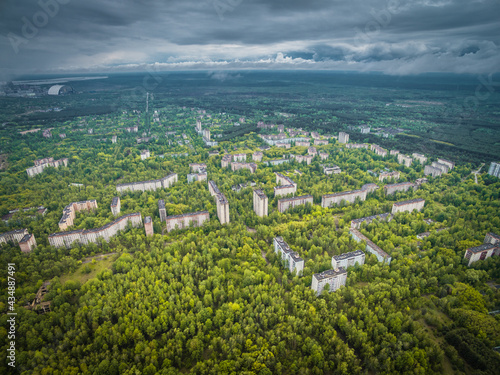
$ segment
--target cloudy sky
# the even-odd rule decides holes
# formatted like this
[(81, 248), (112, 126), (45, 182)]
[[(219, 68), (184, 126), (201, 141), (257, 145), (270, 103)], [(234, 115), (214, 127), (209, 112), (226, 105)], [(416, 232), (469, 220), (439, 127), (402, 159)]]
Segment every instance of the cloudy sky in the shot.
[(391, 74), (413, 74), (425, 72), (490, 73), (500, 71), (500, 0), (123, 0), (0, 0), (0, 79), (26, 73), (92, 72), (139, 70), (153, 64), (160, 70), (217, 69), (316, 69), (381, 71)]

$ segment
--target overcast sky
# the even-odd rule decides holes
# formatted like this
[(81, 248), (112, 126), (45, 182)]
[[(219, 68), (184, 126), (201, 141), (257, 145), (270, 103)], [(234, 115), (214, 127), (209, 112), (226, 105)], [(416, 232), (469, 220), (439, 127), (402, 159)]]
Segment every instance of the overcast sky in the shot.
[(26, 73), (87, 72), (141, 70), (148, 64), (156, 64), (160, 70), (215, 69), (316, 69), (382, 71), (391, 74), (412, 74), (426, 72), (490, 73), (500, 71), (500, 0), (187, 0), (0, 0), (0, 79)]

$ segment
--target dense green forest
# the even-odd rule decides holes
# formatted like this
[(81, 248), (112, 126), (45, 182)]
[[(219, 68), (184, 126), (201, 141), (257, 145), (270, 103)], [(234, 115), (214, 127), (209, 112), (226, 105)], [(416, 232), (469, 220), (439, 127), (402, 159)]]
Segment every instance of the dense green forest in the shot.
[[(256, 173), (221, 168), (222, 153), (247, 153), (248, 159), (264, 143), (258, 136), (256, 122), (276, 123), (281, 115), (256, 116), (263, 107), (252, 102), (251, 110), (222, 109), (225, 96), (207, 98), (203, 108), (197, 95), (182, 105), (158, 91), (148, 104), (159, 113), (157, 122), (142, 112), (145, 102), (113, 101), (111, 94), (102, 94), (101, 108), (108, 105), (117, 109), (109, 113), (95, 111), (45, 124), (45, 118), (19, 120), (0, 129), (1, 151), (7, 161), (0, 173), (1, 216), (16, 208), (43, 206), (48, 209), (45, 216), (19, 211), (7, 222), (0, 222), (0, 233), (26, 227), (39, 244), (31, 254), (22, 254), (17, 244), (1, 245), (0, 344), (4, 354), (7, 349), (7, 263), (16, 266), (16, 369), (9, 368), (6, 361), (1, 361), (0, 372), (30, 374), (414, 374), (496, 374), (500, 364), (500, 355), (492, 349), (500, 345), (500, 316), (488, 313), (500, 309), (500, 256), (465, 266), (464, 249), (481, 244), (487, 232), (500, 233), (500, 180), (483, 173), (473, 180), (479, 154), (452, 148), (426, 152), (431, 161), (442, 155), (459, 163), (451, 172), (422, 184), (418, 190), (386, 196), (382, 188), (368, 195), (366, 201), (321, 209), (321, 195), (356, 189), (369, 182), (384, 186), (372, 174), (391, 169), (402, 173), (398, 183), (423, 177), (423, 167), (415, 162), (410, 169), (399, 164), (394, 156), (383, 158), (366, 149), (348, 149), (331, 139), (328, 145), (316, 147), (330, 155), (326, 162), (315, 159), (311, 165), (289, 163), (271, 167), (259, 162)], [(58, 222), (67, 203), (96, 198), (98, 210), (77, 213), (73, 229), (97, 228), (115, 219), (109, 207), (117, 184), (165, 177), (170, 172), (177, 173), (180, 181), (168, 189), (121, 194), (121, 215), (138, 211), (153, 218), (155, 235), (147, 238), (143, 228), (128, 229), (108, 242), (60, 249), (49, 246), (48, 235), (59, 231)], [(371, 222), (360, 231), (393, 257), (390, 266), (382, 265), (368, 252), (365, 265), (349, 268), (346, 288), (316, 296), (311, 289), (312, 275), (331, 268), (331, 257), (362, 248), (349, 234), (350, 220), (391, 211), (393, 202), (420, 197), (427, 201), (422, 212), (399, 213), (389, 222)], [(187, 183), (190, 163), (207, 163), (208, 178), (215, 181), (230, 203), (231, 224), (222, 226), (217, 219), (216, 207), (205, 182)], [(316, 203), (279, 213), (273, 191), (276, 181), (274, 172), (285, 173), (297, 183), (297, 195), (312, 194)], [(157, 201), (164, 198), (168, 216), (207, 209), (211, 220), (202, 227), (162, 233)], [(273, 249), (272, 240), (279, 234), (305, 261), (303, 276), (288, 273)], [(253, 181), (269, 196), (269, 216), (260, 219), (253, 211), (251, 186), (237, 191), (231, 187)], [(209, 126), (221, 155), (211, 157), (194, 127), (201, 107), (212, 117), (203, 116), (203, 129)], [(25, 173), (36, 158), (69, 158), (68, 167), (48, 168), (32, 179)], [(45, 281), (50, 281), (45, 301), (52, 301), (50, 313), (38, 314), (25, 308)], [(306, 146), (287, 149), (273, 147), (264, 151), (264, 161), (308, 152)], [(21, 135), (18, 130), (52, 127), (52, 138), (43, 138), (41, 132)], [(340, 166), (342, 174), (326, 176), (321, 166), (326, 163)], [(54, 99), (67, 103), (83, 100), (76, 95)], [(420, 152), (419, 143), (407, 143), (407, 152)], [(153, 157), (141, 161), (140, 150), (149, 149)], [(139, 133), (129, 133), (122, 128), (138, 124)], [(274, 109), (292, 114), (295, 104)], [(136, 138), (154, 136), (148, 143), (138, 144)], [(429, 237), (420, 240), (415, 236), (430, 230)], [(246, 125), (232, 125), (246, 115)], [(397, 147), (400, 136), (386, 141)], [(244, 86), (241, 90), (258, 91), (259, 87)], [(117, 144), (111, 143), (111, 135), (118, 135)], [(359, 139), (373, 143), (381, 138)], [(6, 97), (12, 107), (20, 104)]]

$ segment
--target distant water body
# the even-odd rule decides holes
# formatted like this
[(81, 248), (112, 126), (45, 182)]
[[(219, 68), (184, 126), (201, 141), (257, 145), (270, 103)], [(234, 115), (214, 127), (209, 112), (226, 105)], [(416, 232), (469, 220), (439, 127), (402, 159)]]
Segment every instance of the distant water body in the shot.
[(56, 78), (52, 79), (34, 80), (27, 80), (11, 81), (15, 85), (36, 85), (53, 84), (57, 84), (69, 82), (80, 81), (92, 80), (101, 79), (107, 79), (109, 76), (79, 76), (81, 77), (76, 77)]

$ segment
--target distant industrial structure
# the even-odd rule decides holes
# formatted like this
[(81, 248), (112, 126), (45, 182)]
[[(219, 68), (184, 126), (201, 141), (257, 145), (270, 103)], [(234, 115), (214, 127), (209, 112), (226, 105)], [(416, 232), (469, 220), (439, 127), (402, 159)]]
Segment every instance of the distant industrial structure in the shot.
[(37, 175), (38, 174), (42, 173), (45, 168), (50, 167), (58, 168), (60, 166), (67, 166), (68, 164), (68, 158), (64, 158), (59, 160), (55, 160), (51, 157), (47, 158), (46, 158), (35, 160), (34, 163), (35, 166), (30, 168), (26, 169), (26, 171), (29, 177), (33, 177)]
[(65, 95), (73, 93), (73, 89), (71, 86), (67, 85), (54, 85), (49, 88), (47, 93), (52, 96)]

